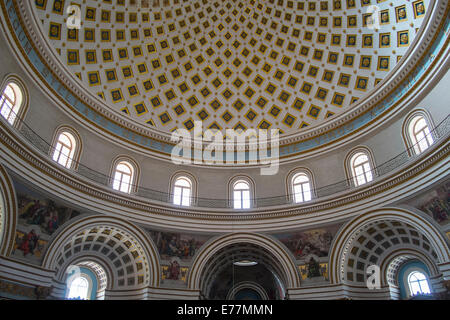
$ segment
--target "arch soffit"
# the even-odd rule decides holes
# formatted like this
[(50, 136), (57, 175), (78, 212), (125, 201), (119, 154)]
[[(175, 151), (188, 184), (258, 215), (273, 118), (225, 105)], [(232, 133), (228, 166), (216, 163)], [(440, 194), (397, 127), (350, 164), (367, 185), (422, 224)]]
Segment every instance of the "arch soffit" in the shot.
[(122, 230), (127, 233), (140, 244), (150, 268), (150, 281), (149, 285), (155, 287), (159, 286), (160, 270), (160, 257), (155, 245), (148, 235), (139, 227), (129, 222), (117, 217), (95, 216), (83, 216), (71, 223), (51, 237), (50, 244), (45, 253), (43, 258), (42, 267), (48, 269), (55, 269), (56, 259), (58, 255), (62, 250), (66, 240), (75, 236), (82, 230), (98, 226), (110, 226)]
[(438, 263), (446, 262), (450, 260), (450, 254), (449, 247), (445, 238), (436, 224), (431, 218), (422, 213), (418, 210), (413, 210), (400, 207), (386, 207), (365, 213), (350, 221), (341, 227), (333, 241), (330, 251), (329, 262), (330, 283), (336, 284), (341, 282), (339, 275), (339, 267), (342, 257), (344, 249), (355, 232), (369, 223), (374, 221), (390, 219), (391, 220), (397, 220), (411, 225), (415, 228), (423, 233), (429, 240), (438, 256)]
[(188, 288), (192, 290), (200, 290), (200, 282), (202, 274), (210, 258), (221, 249), (222, 249), (230, 245), (242, 243), (257, 245), (271, 252), (280, 263), (282, 268), (285, 273), (286, 281), (286, 288), (294, 288), (300, 286), (300, 280), (294, 258), (287, 248), (279, 241), (267, 235), (256, 234), (252, 233), (240, 233), (238, 234), (229, 234), (213, 238), (203, 245), (202, 249), (197, 253), (193, 260), (192, 266), (188, 276)]

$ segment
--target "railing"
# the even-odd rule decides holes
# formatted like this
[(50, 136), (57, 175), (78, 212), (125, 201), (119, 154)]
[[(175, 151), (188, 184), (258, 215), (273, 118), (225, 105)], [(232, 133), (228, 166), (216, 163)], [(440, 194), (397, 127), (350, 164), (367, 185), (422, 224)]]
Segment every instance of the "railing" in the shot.
[[(376, 180), (409, 162), (416, 157), (413, 145), (393, 158), (371, 169), (373, 180)], [(20, 122), (17, 126), (22, 137), (43, 153), (43, 154), (51, 159), (55, 148), (41, 137), (19, 117), (16, 117), (16, 121)], [(114, 178), (92, 169), (73, 159), (72, 160), (76, 165), (76, 172), (81, 176), (89, 180), (111, 188)], [(348, 190), (356, 188), (353, 181), (355, 177), (317, 188), (311, 191), (315, 198), (320, 198)], [(133, 190), (137, 190), (135, 194), (140, 197), (148, 199), (172, 204), (173, 194), (138, 186), (132, 186)], [(252, 199), (252, 207), (256, 208), (294, 204), (292, 196), (287, 194), (278, 196)], [(218, 199), (199, 197), (191, 198), (191, 206), (195, 207), (216, 208), (232, 208), (232, 201), (229, 199)], [(438, 124), (430, 133), (435, 143), (441, 140), (447, 139), (450, 131), (450, 114), (445, 119)], [(10, 124), (2, 117), (0, 117), (4, 127)], [(61, 167), (67, 170), (75, 171), (62, 166)], [(306, 202), (295, 204), (299, 205)]]

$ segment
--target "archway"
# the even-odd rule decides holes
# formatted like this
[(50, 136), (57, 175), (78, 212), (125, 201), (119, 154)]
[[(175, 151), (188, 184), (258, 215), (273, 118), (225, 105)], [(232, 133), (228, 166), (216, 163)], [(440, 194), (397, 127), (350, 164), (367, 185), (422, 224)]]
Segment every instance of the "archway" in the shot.
[(229, 300), (269, 300), (269, 296), (265, 288), (257, 283), (249, 281), (241, 281), (233, 286), (227, 295), (226, 299)]
[[(386, 259), (388, 262), (385, 267), (387, 268), (381, 272), (385, 277), (386, 281), (389, 286), (391, 294), (391, 298), (396, 299), (403, 299), (411, 297), (405, 290), (405, 284), (401, 274), (403, 269), (409, 265), (420, 265), (421, 269), (427, 276), (430, 281), (428, 284), (432, 289), (434, 281), (435, 288), (439, 280), (439, 271), (433, 262), (425, 255), (419, 251), (408, 249), (404, 249), (394, 253)], [(430, 276), (434, 274), (434, 278)]]
[[(43, 262), (43, 268), (56, 270), (55, 279), (58, 290), (54, 291), (54, 296), (61, 298), (65, 289), (61, 285), (65, 286), (65, 279), (67, 271), (70, 266), (80, 266), (91, 267), (95, 264), (101, 266), (107, 276), (106, 295), (111, 291), (119, 290), (138, 291), (151, 286), (157, 287), (159, 283), (160, 266), (158, 260), (158, 256), (152, 241), (143, 231), (128, 222), (115, 218), (99, 216), (93, 216), (80, 219), (55, 236), (46, 253)], [(140, 297), (145, 299), (145, 293), (139, 293)]]
[(247, 282), (256, 283), (265, 292), (269, 299), (284, 299), (288, 290), (299, 286), (299, 276), (294, 262), (286, 248), (276, 240), (264, 235), (243, 233), (227, 235), (214, 239), (205, 245), (203, 250), (196, 257), (188, 279), (188, 289), (200, 290), (202, 298), (209, 299), (226, 299), (237, 285)]
[(442, 275), (437, 265), (449, 262), (449, 249), (443, 236), (432, 220), (418, 212), (401, 208), (384, 208), (363, 214), (350, 222), (342, 228), (340, 233), (333, 243), (330, 259), (330, 279), (333, 284), (341, 283), (348, 286), (369, 289), (368, 280), (371, 275), (369, 266), (375, 266), (380, 272), (379, 289), (385, 291), (387, 298), (398, 298), (397, 291), (388, 272), (390, 267), (392, 271), (392, 263), (398, 262), (400, 258), (407, 259), (414, 257), (426, 263), (431, 273), (431, 277), (436, 279), (435, 289), (439, 290)]
[(103, 300), (105, 297), (105, 292), (112, 278), (111, 273), (107, 268), (103, 267), (104, 263), (99, 259), (92, 257), (85, 257), (78, 259), (82, 261), (74, 263), (67, 268), (65, 277), (66, 291), (64, 295), (66, 299), (72, 299), (77, 298), (77, 294), (74, 294), (72, 287), (77, 279), (85, 279), (88, 285), (85, 292), (86, 296), (81, 297), (84, 299), (93, 300)]

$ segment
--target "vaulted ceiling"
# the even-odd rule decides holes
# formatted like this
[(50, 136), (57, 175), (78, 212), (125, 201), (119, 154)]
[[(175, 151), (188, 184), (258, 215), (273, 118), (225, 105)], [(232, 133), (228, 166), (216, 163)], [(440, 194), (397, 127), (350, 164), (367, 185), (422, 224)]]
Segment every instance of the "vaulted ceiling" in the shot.
[[(351, 108), (353, 103), (370, 91), (393, 70), (413, 41), (424, 19), (429, 0), (411, 1), (362, 0), (304, 1), (269, 0), (148, 0), (35, 0), (36, 13), (42, 23), (43, 31), (63, 62), (93, 94), (100, 96), (111, 108), (122, 111), (124, 116), (166, 132), (181, 128), (193, 129), (194, 121), (203, 121), (203, 127), (220, 129), (279, 128), (282, 133), (293, 133), (305, 127), (316, 126), (330, 118)], [(66, 10), (71, 3), (81, 7), (81, 29), (68, 29), (66, 22), (69, 17)]]

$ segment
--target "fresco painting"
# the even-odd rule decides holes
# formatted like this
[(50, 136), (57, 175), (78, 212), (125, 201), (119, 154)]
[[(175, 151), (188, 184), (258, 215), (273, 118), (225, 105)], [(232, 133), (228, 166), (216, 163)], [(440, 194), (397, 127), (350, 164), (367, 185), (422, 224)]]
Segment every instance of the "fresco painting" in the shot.
[(328, 254), (332, 241), (340, 226), (339, 224), (322, 228), (297, 232), (294, 233), (280, 234), (275, 235), (292, 253), (298, 261), (306, 258), (310, 255), (313, 255), (319, 258), (328, 256)]
[(328, 263), (319, 263), (315, 261), (311, 261), (304, 265), (301, 265), (298, 267), (300, 272), (301, 278), (303, 280), (309, 279), (317, 277), (322, 277), (326, 279), (328, 279)]
[(32, 262), (39, 262), (48, 244), (51, 235), (62, 225), (71, 219), (79, 215), (80, 213), (59, 203), (55, 200), (49, 198), (41, 194), (37, 191), (31, 189), (20, 183), (15, 180), (14, 184), (16, 192), (18, 205), (18, 220), (13, 255), (19, 258), (24, 258)]
[(170, 260), (174, 257), (177, 257), (183, 261), (190, 261), (194, 256), (197, 252), (200, 247), (209, 239), (209, 236), (195, 235), (172, 233), (156, 231), (149, 231), (150, 235), (159, 251), (162, 260)]
[(450, 221), (449, 217), (450, 215), (450, 182), (443, 185), (413, 199), (404, 204), (411, 205), (424, 212), (431, 216), (433, 219), (441, 225), (447, 225)]
[(22, 251), (23, 256), (25, 257), (28, 255), (34, 256), (38, 258), (42, 256), (44, 249), (48, 243), (48, 241), (42, 240), (36, 233), (34, 229), (31, 229), (30, 232), (26, 233), (20, 231), (16, 231), (14, 251), (18, 250)]
[(169, 265), (163, 265), (162, 268), (162, 280), (176, 280), (174, 281), (180, 280), (184, 282), (186, 282), (187, 275), (188, 271), (188, 267), (182, 267), (178, 258), (173, 258), (170, 263)]

